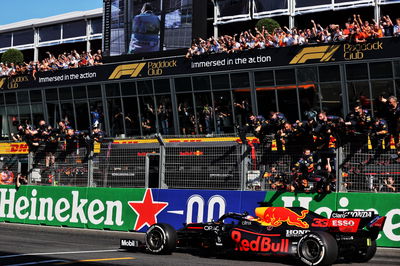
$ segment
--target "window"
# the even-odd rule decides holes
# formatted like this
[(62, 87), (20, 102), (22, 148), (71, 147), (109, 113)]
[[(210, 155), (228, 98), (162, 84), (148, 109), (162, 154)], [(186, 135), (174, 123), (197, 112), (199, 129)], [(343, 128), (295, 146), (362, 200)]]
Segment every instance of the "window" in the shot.
[(17, 92), (18, 102), (19, 103), (29, 103), (29, 96), (28, 91), (19, 91), (21, 92)]
[(16, 96), (15, 92), (10, 92), (12, 93), (5, 93), (6, 104), (15, 104), (17, 103)]
[(141, 95), (148, 94), (153, 94), (153, 90), (152, 81), (150, 80), (146, 80), (144, 81), (139, 81), (137, 82), (138, 94), (143, 94)]
[(155, 133), (158, 127), (156, 119), (156, 114), (155, 105), (153, 97), (147, 96), (142, 96), (140, 97), (139, 98), (140, 105), (141, 119), (141, 123), (143, 134), (143, 135), (147, 135)]
[(218, 91), (220, 92), (215, 92), (213, 93), (215, 102), (214, 105), (216, 123), (216, 127), (215, 134), (232, 133), (234, 130), (233, 118), (232, 109), (231, 92), (229, 91)]
[(9, 47), (11, 46), (11, 38), (12, 34), (10, 33), (4, 33), (0, 34), (0, 48)]
[(53, 100), (57, 101), (58, 99), (57, 89), (49, 89), (45, 91), (46, 96), (46, 100), (49, 101), (53, 101)]
[(159, 126), (158, 125), (159, 131), (160, 133), (164, 135), (169, 135), (173, 134), (173, 120), (172, 109), (171, 96), (167, 95), (156, 96), (157, 108), (155, 111), (156, 115), (157, 114)]
[(156, 79), (158, 80), (154, 80), (154, 90), (156, 94), (159, 93), (170, 93), (170, 86), (169, 79)]
[(371, 79), (387, 78), (391, 78), (393, 77), (392, 64), (391, 62), (379, 62), (377, 63), (370, 63), (369, 65), (370, 71), (370, 75)]
[(189, 135), (195, 133), (195, 123), (196, 121), (194, 113), (193, 102), (193, 98), (191, 93), (185, 93), (183, 94), (177, 94), (178, 110), (179, 125), (180, 129), (180, 133), (184, 135)]
[(121, 99), (120, 98), (116, 98), (114, 99), (110, 99), (107, 101), (108, 105), (109, 116), (110, 130), (110, 135), (113, 136), (118, 136), (124, 133), (123, 122), (123, 115), (122, 110)]
[(24, 45), (29, 44), (33, 44), (34, 42), (34, 32), (31, 28), (30, 30), (17, 31), (13, 33), (13, 46)]
[(367, 64), (348, 64), (350, 65), (346, 65), (346, 69), (347, 79), (349, 80), (368, 79), (368, 73)]
[(72, 99), (72, 95), (71, 88), (69, 87), (62, 87), (64, 88), (59, 88), (58, 91), (59, 91), (59, 95), (60, 99), (64, 100), (68, 100)]
[(387, 98), (392, 95), (394, 95), (393, 81), (392, 79), (390, 80), (375, 80), (371, 81), (372, 95), (373, 102), (374, 106), (374, 114), (379, 115), (383, 118), (387, 109), (387, 105), (386, 104), (381, 102), (379, 98), (382, 96), (386, 98)]
[(59, 105), (55, 103), (47, 103), (47, 109), (48, 117), (49, 121), (48, 122), (52, 127), (56, 127), (58, 122), (60, 121), (61, 117), (59, 109)]
[[(73, 91), (74, 99), (85, 99), (87, 97), (86, 92), (86, 87), (84, 86), (79, 86), (77, 87), (73, 87)], [(61, 99), (61, 96), (60, 97)]]
[(176, 92), (187, 91), (191, 91), (192, 89), (191, 82), (190, 78), (176, 78), (175, 81), (175, 88)]
[(62, 104), (61, 105), (61, 119), (68, 122), (69, 123), (71, 127), (76, 128), (75, 122), (75, 118), (73, 110), (74, 110), (73, 105), (72, 103), (64, 103)]
[(231, 84), (232, 88), (243, 88), (250, 87), (249, 76), (249, 74), (247, 73), (235, 73), (230, 75), (231, 79)]
[(328, 5), (332, 3), (332, 1), (330, 0), (296, 0), (296, 8), (307, 7), (312, 7), (318, 5)]
[(102, 18), (94, 18), (96, 19), (91, 19), (91, 34), (101, 34), (103, 32), (102, 25)]
[(119, 84), (117, 83), (113, 83), (111, 84), (107, 84), (105, 85), (106, 95), (107, 97), (120, 96), (120, 91)]
[(251, 105), (251, 99), (250, 90), (243, 91), (241, 90), (233, 90), (234, 111), (235, 117), (235, 123), (240, 126), (243, 126), (248, 122), (249, 116), (252, 112)]
[(196, 76), (194, 77), (193, 78), (193, 86), (194, 90), (210, 90), (210, 81), (209, 76)]
[(121, 92), (123, 96), (134, 95), (136, 95), (136, 83), (134, 82), (128, 82), (124, 83), (121, 83)]
[[(276, 97), (275, 94), (276, 90), (274, 90), (273, 87), (265, 88), (257, 88), (257, 97), (256, 97), (258, 105), (258, 114), (263, 116), (267, 119), (269, 114), (271, 111), (277, 111), (276, 101)], [(273, 89), (269, 89), (270, 88), (271, 88)]]
[(102, 96), (101, 87), (100, 85), (89, 85), (87, 86), (88, 96), (90, 98), (95, 98), (99, 97), (100, 98)]
[(59, 24), (60, 25), (55, 25), (43, 27), (39, 29), (39, 38), (40, 42), (44, 42), (48, 41), (57, 40), (61, 39), (61, 25)]
[(255, 81), (255, 85), (257, 88), (262, 87), (274, 86), (274, 80), (273, 71), (260, 71), (254, 73)]
[(328, 113), (328, 115), (334, 115), (343, 116), (343, 110), (341, 92), (341, 84), (339, 83), (325, 83), (320, 85), (322, 109)]
[(339, 66), (320, 66), (318, 67), (319, 73), (319, 78), (320, 82), (341, 81), (340, 80), (340, 70)]
[(90, 126), (89, 113), (88, 106), (87, 102), (75, 102), (75, 106), (77, 117), (77, 130), (89, 130)]
[(300, 118), (298, 111), (297, 90), (295, 89), (280, 89), (282, 90), (278, 90), (278, 98), (279, 112), (283, 113), (289, 121), (293, 121), (293, 122)]
[(318, 89), (316, 85), (305, 85), (303, 86), (299, 85), (298, 89), (300, 105), (300, 117), (302, 120), (306, 111), (316, 111), (320, 110), (319, 97)]
[(137, 97), (126, 97), (128, 98), (123, 98), (124, 112), (124, 118), (125, 122), (126, 132), (125, 134), (128, 136), (136, 136), (140, 135), (140, 121), (138, 112), (138, 108)]
[(30, 91), (30, 98), (31, 102), (40, 102), (42, 101), (42, 97), (41, 90), (34, 90)]
[(361, 104), (364, 108), (370, 109), (371, 107), (371, 97), (369, 91), (369, 83), (365, 81), (362, 81), (358, 82), (349, 82), (347, 86), (348, 86), (348, 96), (350, 107), (351, 110), (353, 106), (357, 104)]
[(195, 96), (196, 107), (195, 109), (197, 117), (196, 125), (197, 131), (200, 134), (211, 134), (214, 130), (214, 112), (211, 99), (211, 94), (207, 92), (202, 92), (204, 93), (196, 93)]
[(306, 67), (302, 68), (298, 68), (297, 71), (297, 78), (298, 84), (305, 83), (309, 83), (307, 84), (314, 83), (317, 81), (316, 72), (316, 68), (314, 67)]
[(211, 76), (212, 84), (212, 89), (214, 90), (229, 89), (230, 87), (229, 80), (229, 76), (228, 74), (224, 74), (222, 75), (215, 75)]
[(276, 84), (279, 85), (294, 84), (296, 83), (295, 78), (295, 74), (294, 69), (287, 69), (283, 70), (276, 70), (275, 72)]
[(86, 36), (86, 21), (82, 20), (78, 21), (77, 21), (66, 23), (63, 24), (63, 39), (71, 38), (76, 37), (82, 36)]

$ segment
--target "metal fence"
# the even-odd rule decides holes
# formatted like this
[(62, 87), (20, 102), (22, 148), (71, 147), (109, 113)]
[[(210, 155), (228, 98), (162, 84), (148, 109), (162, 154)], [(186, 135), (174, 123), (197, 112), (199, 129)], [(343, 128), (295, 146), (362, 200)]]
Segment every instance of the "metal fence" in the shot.
[(75, 186), (90, 186), (89, 179), (89, 165), (92, 161), (90, 157), (90, 152), (87, 148), (83, 147), (72, 150), (71, 151), (66, 149), (64, 143), (59, 143), (57, 147), (50, 149), (46, 145), (41, 145), (36, 149), (28, 154), (28, 180), (30, 184), (41, 185)]
[(347, 191), (380, 192), (392, 192), (389, 186), (393, 186), (396, 190), (398, 192), (400, 188), (399, 184), (400, 178), (400, 160), (393, 143), (386, 142), (387, 145), (374, 146), (369, 143), (361, 143), (353, 142), (344, 146), (339, 153), (342, 157), (341, 162), (341, 166), (340, 191)]
[[(136, 187), (196, 189), (253, 190), (269, 190), (278, 189), (272, 181), (274, 173), (283, 176), (286, 183), (293, 184), (296, 178), (293, 169), (294, 165), (302, 156), (303, 146), (293, 146), (289, 149), (279, 146), (272, 137), (260, 144), (256, 138), (249, 138), (245, 144), (239, 138), (231, 137), (220, 138), (164, 139), (158, 137), (153, 139), (109, 140), (100, 144), (93, 150), (82, 147), (69, 152), (61, 142), (52, 154), (45, 146), (38, 147), (36, 151), (28, 154), (6, 154), (0, 155), (1, 176), (6, 180), (11, 171), (15, 177), (18, 172), (27, 173), (30, 184), (41, 185), (66, 186), (115, 187)], [(335, 191), (391, 192), (388, 184), (399, 190), (400, 168), (400, 161), (393, 146), (388, 144), (385, 148), (375, 148), (370, 145), (351, 143), (337, 149), (321, 150), (313, 151), (315, 171), (323, 171), (328, 159), (331, 167), (328, 180)], [(311, 181), (307, 191), (316, 191), (319, 183)], [(55, 156), (52, 164), (51, 156)]]

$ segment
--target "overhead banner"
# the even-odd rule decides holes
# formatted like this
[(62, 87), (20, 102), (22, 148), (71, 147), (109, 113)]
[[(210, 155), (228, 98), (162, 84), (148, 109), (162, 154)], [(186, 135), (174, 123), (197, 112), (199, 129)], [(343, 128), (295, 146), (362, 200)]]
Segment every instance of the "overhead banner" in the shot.
[(129, 80), (144, 78), (172, 76), (191, 73), (214, 73), (218, 71), (224, 71), (257, 68), (322, 63), (340, 62), (345, 61), (352, 62), (357, 61), (361, 62), (368, 59), (379, 59), (400, 57), (400, 38), (384, 38), (362, 43), (355, 44), (345, 43), (334, 43), (318, 45), (296, 46), (246, 51), (232, 54), (223, 53), (208, 55), (202, 55), (189, 59), (182, 56), (163, 59), (130, 62), (121, 64), (111, 64), (56, 71), (38, 72), (34, 75), (25, 75), (0, 78), (0, 88), (4, 90), (62, 86), (95, 82)]

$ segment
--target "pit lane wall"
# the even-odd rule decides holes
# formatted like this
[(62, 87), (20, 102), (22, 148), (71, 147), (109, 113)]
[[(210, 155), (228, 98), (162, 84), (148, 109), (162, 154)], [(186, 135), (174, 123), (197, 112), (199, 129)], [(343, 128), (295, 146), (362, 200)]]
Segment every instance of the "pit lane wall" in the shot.
[(333, 210), (373, 210), (388, 217), (385, 226), (378, 240), (378, 246), (395, 247), (400, 247), (400, 208), (399, 204), (400, 194), (354, 193), (334, 193), (323, 195), (322, 194), (253, 191), (188, 190), (125, 188), (98, 188), (23, 186), (18, 191), (12, 186), (0, 186), (0, 222), (10, 222), (41, 225), (62, 226), (95, 229), (102, 229), (124, 231), (145, 231), (152, 224), (158, 222), (168, 223), (177, 229), (182, 227), (183, 223), (209, 221), (218, 219), (223, 213), (248, 211), (252, 216), (260, 201), (270, 202), (271, 206), (302, 206), (328, 217)]

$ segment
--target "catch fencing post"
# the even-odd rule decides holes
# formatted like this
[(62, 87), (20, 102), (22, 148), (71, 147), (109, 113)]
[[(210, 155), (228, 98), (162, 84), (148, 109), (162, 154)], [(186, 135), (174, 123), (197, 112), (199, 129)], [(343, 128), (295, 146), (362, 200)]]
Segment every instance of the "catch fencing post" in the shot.
[(31, 185), (32, 185), (32, 179), (33, 163), (33, 154), (32, 152), (28, 152), (28, 184)]
[(94, 153), (93, 149), (91, 149), (90, 154), (88, 161), (88, 187), (93, 187), (94, 182), (93, 181), (93, 159)]
[(242, 190), (242, 191), (246, 190), (247, 180), (247, 173), (248, 171), (247, 166), (247, 162), (246, 157), (248, 156), (245, 156), (247, 151), (247, 143), (243, 143), (239, 146), (241, 147), (240, 160), (240, 180), (241, 178), (240, 186), (240, 190)]
[(343, 173), (342, 169), (343, 159), (344, 158), (343, 153), (343, 148), (341, 145), (336, 151), (336, 170), (337, 168), (336, 175), (336, 192), (342, 192), (343, 178)]
[(166, 152), (165, 143), (163, 139), (161, 134), (157, 133), (156, 132), (155, 136), (160, 145), (159, 152), (160, 156), (159, 169), (159, 188), (163, 189), (167, 189), (168, 187), (165, 182), (165, 162)]

